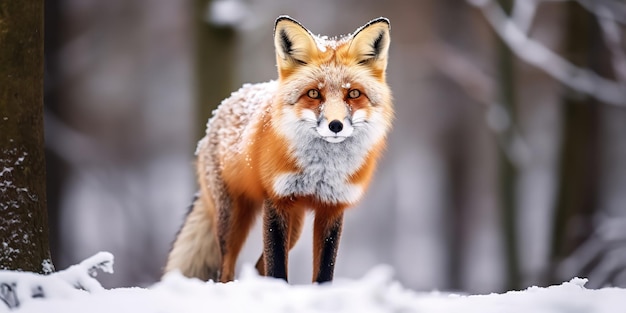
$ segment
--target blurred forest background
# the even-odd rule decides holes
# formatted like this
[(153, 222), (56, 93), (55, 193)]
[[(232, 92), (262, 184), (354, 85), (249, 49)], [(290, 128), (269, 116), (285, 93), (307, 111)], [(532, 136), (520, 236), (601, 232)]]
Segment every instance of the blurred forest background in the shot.
[[(101, 277), (107, 287), (145, 285), (158, 281), (171, 243), (196, 189), (193, 166), (194, 151), (212, 109), (243, 83), (268, 81), (277, 78), (271, 28), (277, 15), (288, 14), (319, 35), (348, 34), (374, 17), (385, 16), (391, 20), (392, 39), (388, 79), (394, 93), (397, 116), (387, 152), (364, 202), (347, 213), (336, 270), (336, 277), (360, 277), (376, 264), (391, 264), (400, 282), (413, 289), (489, 292), (560, 282), (575, 276), (590, 277), (589, 287), (612, 285), (626, 287), (626, 38), (626, 2), (618, 0), (467, 0), (375, 1), (201, 0), (187, 1), (89, 0), (45, 0), (45, 121), (49, 208), (53, 260), (58, 270), (104, 249), (115, 254), (115, 274)], [(310, 220), (290, 259), (290, 277), (293, 283), (308, 283), (311, 270)], [(249, 239), (238, 264), (253, 263), (262, 249), (259, 226)]]

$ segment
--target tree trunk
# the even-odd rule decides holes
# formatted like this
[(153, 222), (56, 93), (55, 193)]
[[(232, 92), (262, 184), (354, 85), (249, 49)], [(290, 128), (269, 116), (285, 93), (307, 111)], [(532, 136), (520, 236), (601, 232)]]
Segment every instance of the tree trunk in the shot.
[[(499, 187), (500, 203), (504, 241), (505, 260), (507, 277), (506, 284), (507, 290), (513, 290), (517, 289), (521, 286), (521, 282), (518, 247), (517, 216), (516, 184), (518, 179), (518, 169), (511, 159), (512, 156), (507, 156), (507, 152), (500, 148), (498, 153), (499, 165)], [(513, 54), (509, 47), (500, 39), (498, 39), (498, 85), (497, 87), (499, 92), (498, 99), (509, 117), (509, 126), (503, 134), (505, 147), (513, 147), (514, 135), (514, 125), (516, 125), (516, 105), (514, 59)], [(500, 5), (502, 5), (506, 12), (510, 15), (512, 4), (512, 0), (499, 0)]]
[(211, 112), (233, 91), (233, 80), (236, 30), (229, 26), (217, 26), (210, 23), (206, 16), (212, 0), (194, 0), (194, 22), (196, 34), (195, 65), (196, 88), (198, 125), (198, 138), (202, 138), (205, 134), (207, 119), (211, 116)]
[[(553, 233), (550, 259), (551, 265), (554, 269), (562, 260), (573, 252), (592, 232), (592, 217), (597, 207), (598, 165), (598, 154), (600, 150), (599, 125), (599, 108), (600, 104), (591, 98), (569, 93), (563, 98), (563, 112), (562, 133), (558, 179), (558, 191), (556, 196), (555, 213), (553, 221)], [(565, 26), (568, 31), (565, 40), (565, 53), (570, 61), (584, 68), (588, 68), (605, 76), (609, 77), (599, 64), (594, 64), (591, 60), (610, 59), (606, 52), (598, 52), (592, 56), (593, 48), (601, 45), (600, 39), (602, 35), (594, 21), (594, 17), (577, 3), (573, 2), (567, 4), (568, 14), (568, 20)], [(551, 280), (555, 282), (561, 279), (553, 276)], [(555, 275), (556, 271), (552, 269), (551, 274)]]
[(19, 270), (48, 273), (52, 269), (49, 249), (46, 204), (45, 168), (43, 143), (43, 0), (10, 0), (0, 2), (0, 181), (0, 269)]
[[(44, 57), (45, 61), (44, 84), (44, 125), (46, 121), (46, 115), (49, 114), (58, 119), (63, 120), (63, 107), (61, 99), (61, 78), (59, 55), (61, 48), (61, 35), (63, 31), (61, 24), (63, 4), (58, 1), (45, 1), (44, 10), (45, 19), (44, 24)], [(68, 175), (68, 163), (50, 147), (46, 144), (45, 148), (47, 209), (49, 222), (49, 239), (51, 256), (58, 264), (60, 255), (64, 250), (63, 241), (61, 237), (61, 209), (62, 195)], [(46, 133), (48, 144), (50, 141), (51, 133)]]

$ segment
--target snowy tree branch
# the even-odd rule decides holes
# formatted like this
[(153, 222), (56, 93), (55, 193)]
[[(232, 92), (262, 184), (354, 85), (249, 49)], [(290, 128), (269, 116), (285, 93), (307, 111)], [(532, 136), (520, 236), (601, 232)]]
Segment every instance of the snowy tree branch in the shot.
[[(83, 261), (79, 264), (70, 267), (65, 270), (54, 273), (50, 275), (41, 275), (29, 272), (0, 271), (0, 303), (4, 303), (6, 308), (13, 309), (32, 299), (39, 298), (58, 297), (65, 298), (81, 292), (97, 292), (104, 289), (98, 281), (94, 278), (99, 270), (109, 273), (113, 273), (113, 254), (106, 252), (100, 252), (95, 255)], [(0, 304), (0, 313), (3, 308)]]
[(516, 0), (514, 18), (509, 18), (501, 7), (491, 0), (466, 0), (471, 4), (480, 9), (485, 18), (495, 32), (509, 47), (518, 57), (528, 63), (537, 67), (573, 90), (587, 94), (605, 103), (622, 107), (626, 106), (626, 85), (602, 77), (587, 69), (578, 67), (569, 62), (540, 43), (528, 37), (527, 32), (537, 7), (527, 3), (525, 8), (516, 2), (526, 2)]
[(557, 269), (559, 278), (567, 277), (588, 271), (587, 275), (594, 283), (590, 286), (597, 288), (612, 284), (617, 276), (616, 273), (626, 270), (626, 236), (624, 229), (626, 229), (626, 218), (603, 214), (599, 216), (596, 222), (595, 230), (589, 238), (585, 241), (568, 257), (562, 261)]
[(72, 266), (63, 271), (58, 272), (52, 275), (55, 275), (62, 280), (71, 284), (77, 289), (79, 289), (91, 292), (103, 290), (103, 288), (95, 278), (97, 276), (98, 270), (108, 273), (113, 273), (113, 255), (107, 252), (99, 252), (99, 253), (83, 261), (77, 265)]
[(512, 9), (511, 16), (511, 20), (519, 27), (521, 32), (527, 34), (531, 28), (534, 17), (540, 0), (529, 0), (527, 1), (515, 1)]

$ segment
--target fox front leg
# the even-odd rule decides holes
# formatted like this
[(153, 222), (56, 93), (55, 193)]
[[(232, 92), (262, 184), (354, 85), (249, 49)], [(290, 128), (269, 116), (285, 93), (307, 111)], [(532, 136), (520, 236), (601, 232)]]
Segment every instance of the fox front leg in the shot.
[(314, 250), (313, 281), (320, 283), (333, 280), (335, 262), (339, 244), (343, 221), (343, 210), (337, 210), (337, 213), (329, 214), (322, 214), (316, 213), (314, 225), (314, 242), (313, 244)]
[(288, 240), (288, 227), (289, 217), (285, 210), (276, 206), (272, 201), (266, 201), (264, 211), (264, 250), (263, 252), (265, 272), (267, 276), (284, 279), (287, 282)]

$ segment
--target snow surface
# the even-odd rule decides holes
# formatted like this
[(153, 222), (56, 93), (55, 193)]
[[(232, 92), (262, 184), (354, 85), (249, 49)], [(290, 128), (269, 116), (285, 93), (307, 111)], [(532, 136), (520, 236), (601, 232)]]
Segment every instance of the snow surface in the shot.
[(412, 312), (435, 313), (458, 312), (471, 313), (534, 312), (573, 312), (578, 313), (621, 312), (626, 305), (626, 289), (615, 288), (591, 289), (585, 288), (586, 279), (575, 278), (560, 285), (545, 288), (533, 287), (523, 291), (513, 291), (502, 294), (476, 295), (463, 295), (438, 292), (418, 293), (404, 288), (392, 279), (392, 269), (386, 266), (377, 266), (360, 280), (336, 279), (333, 284), (290, 285), (281, 280), (258, 276), (252, 266), (246, 266), (239, 281), (223, 284), (186, 278), (175, 272), (165, 276), (162, 281), (148, 288), (121, 288), (104, 290), (94, 278), (96, 269), (112, 273), (113, 255), (101, 252), (77, 265), (48, 276), (22, 272), (0, 271), (0, 299), (4, 301), (4, 305), (0, 304), (0, 312), (9, 312), (7, 297), (7, 286), (17, 290), (14, 300), (19, 300), (19, 307), (12, 312), (120, 312), (157, 312), (161, 313), (208, 312), (355, 312)]

